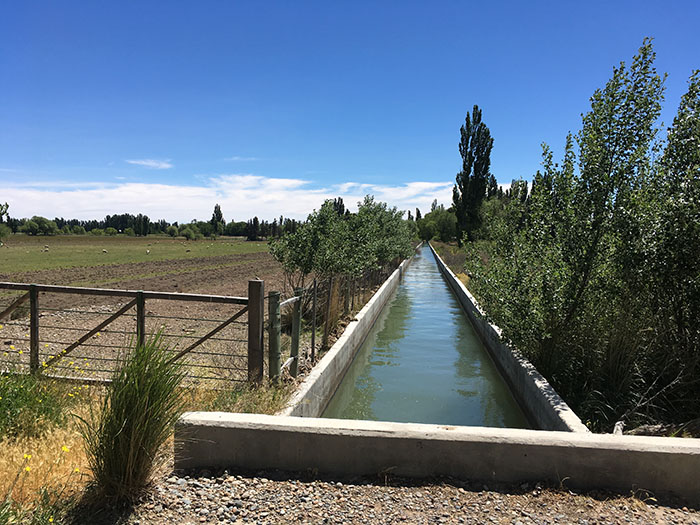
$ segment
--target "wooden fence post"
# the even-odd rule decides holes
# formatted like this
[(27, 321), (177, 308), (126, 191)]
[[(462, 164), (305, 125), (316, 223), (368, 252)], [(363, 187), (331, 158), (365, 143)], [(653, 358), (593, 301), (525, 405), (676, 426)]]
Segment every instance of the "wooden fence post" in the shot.
[(315, 357), (315, 345), (317, 322), (317, 281), (315, 278), (313, 282), (312, 309), (312, 321), (311, 344), (311, 360), (313, 364)]
[(269, 295), (268, 311), (269, 325), (268, 339), (269, 349), (269, 378), (272, 380), (279, 378), (280, 373), (281, 324), (280, 313), (280, 292), (276, 291), (272, 291)]
[(331, 306), (333, 283), (333, 276), (331, 275), (328, 280), (328, 286), (326, 303), (325, 308), (324, 330), (322, 342), (322, 348), (327, 349), (328, 347), (329, 330), (331, 310)]
[(345, 284), (344, 307), (344, 314), (347, 315), (350, 311), (350, 291), (351, 289), (350, 284), (350, 280), (349, 276), (345, 276)]
[(298, 373), (299, 350), (301, 327), (301, 306), (303, 290), (302, 288), (295, 288), (294, 294), (298, 299), (293, 305), (292, 331), (291, 336), (291, 344), (290, 357), (295, 358), (290, 365), (290, 375), (293, 377), (297, 377)]
[(264, 281), (260, 280), (250, 280), (248, 283), (248, 381), (254, 383), (258, 383), (262, 381), (263, 376), (264, 356), (263, 348), (264, 298)]
[(37, 286), (33, 284), (29, 287), (30, 311), (30, 372), (34, 374), (39, 373), (39, 306), (38, 302), (39, 294)]
[(146, 331), (145, 326), (146, 317), (145, 302), (145, 297), (143, 291), (138, 291), (136, 295), (137, 325), (136, 329), (137, 337), (137, 345), (142, 346), (145, 342), (145, 335)]

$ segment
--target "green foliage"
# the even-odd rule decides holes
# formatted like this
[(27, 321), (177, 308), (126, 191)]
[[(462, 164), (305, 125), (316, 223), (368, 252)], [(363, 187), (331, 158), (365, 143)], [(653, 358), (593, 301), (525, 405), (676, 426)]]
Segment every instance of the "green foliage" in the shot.
[(111, 227), (109, 227), (104, 230), (105, 235), (111, 236), (115, 236), (119, 233), (118, 232), (115, 228)]
[(212, 229), (212, 235), (219, 235), (223, 234), (225, 226), (225, 221), (221, 209), (220, 205), (217, 203), (214, 208), (214, 210), (210, 222)]
[(459, 151), (462, 158), (462, 170), (456, 175), (456, 183), (453, 189), (453, 204), (457, 220), (457, 241), (461, 245), (463, 233), (467, 234), (469, 240), (474, 240), (476, 231), (480, 223), (479, 211), (481, 204), (488, 194), (495, 193), (497, 186), (495, 179), (490, 173), (490, 155), (493, 145), (493, 139), (490, 134), (490, 130), (482, 121), (482, 113), (478, 106), (474, 104), (471, 117), (467, 112), (465, 123), (460, 129), (460, 136)]
[(0, 437), (29, 437), (40, 436), (53, 425), (61, 423), (65, 418), (65, 410), (69, 404), (67, 394), (56, 385), (47, 380), (43, 380), (33, 375), (11, 373), (0, 377)]
[(86, 233), (86, 231), (84, 227), (79, 225), (76, 225), (72, 227), (72, 233), (76, 235), (85, 235)]
[(166, 233), (171, 237), (176, 237), (178, 234), (178, 229), (176, 226), (172, 225), (167, 228)]
[(633, 422), (697, 417), (700, 411), (700, 385), (696, 379), (700, 368), (700, 339), (697, 320), (700, 316), (700, 249), (699, 164), (700, 125), (698, 75), (691, 77), (690, 88), (681, 105), (661, 161), (653, 162), (658, 148), (655, 124), (661, 109), (663, 81), (653, 68), (654, 52), (647, 39), (629, 69), (621, 63), (603, 89), (596, 90), (577, 137), (578, 163), (572, 137), (568, 136), (562, 165), (555, 164), (549, 147), (543, 147), (543, 170), (535, 175), (530, 195), (523, 183), (514, 184), (507, 198), (482, 206), (488, 241), (467, 246), (467, 268), (472, 275), (471, 286), (491, 317), (503, 330), (503, 337), (516, 345), (541, 371), (574, 409), (596, 429), (609, 430), (620, 418)]
[(163, 342), (159, 333), (144, 344), (134, 347), (123, 364), (115, 374), (107, 390), (100, 413), (89, 420), (82, 420), (82, 434), (85, 440), (86, 452), (93, 475), (93, 489), (98, 497), (119, 501), (132, 501), (145, 486), (153, 470), (158, 452), (167, 439), (184, 405), (180, 385), (184, 375), (180, 363), (169, 363), (172, 355)]
[(130, 227), (126, 227), (124, 231), (124, 234), (130, 237), (134, 237), (136, 235), (134, 229)]
[(287, 276), (297, 275), (295, 282), (300, 286), (305, 276), (313, 272), (323, 276), (340, 275), (359, 276), (364, 270), (382, 268), (411, 254), (412, 229), (402, 217), (403, 213), (394, 208), (390, 208), (384, 203), (376, 202), (372, 196), (366, 196), (355, 214), (345, 213), (344, 206), (340, 207), (338, 201), (326, 200), (319, 210), (308, 216), (307, 221), (293, 231), (270, 243), (271, 254), (282, 264)]
[(102, 236), (106, 233), (105, 232), (103, 229), (97, 228), (93, 228), (95, 229), (90, 230), (90, 234), (94, 236)]
[(12, 233), (12, 230), (5, 224), (0, 224), (0, 243), (5, 242), (9, 237)]
[(421, 219), (417, 220), (418, 235), (422, 240), (427, 241), (434, 239), (444, 242), (449, 242), (457, 239), (458, 223), (456, 215), (453, 209), (446, 210), (443, 205), (439, 205), (435, 204), (431, 209), (432, 210)]
[(26, 220), (23, 225), (19, 229), (19, 231), (28, 235), (43, 235), (50, 236), (59, 234), (59, 230), (55, 222), (40, 216), (33, 216), (30, 220)]

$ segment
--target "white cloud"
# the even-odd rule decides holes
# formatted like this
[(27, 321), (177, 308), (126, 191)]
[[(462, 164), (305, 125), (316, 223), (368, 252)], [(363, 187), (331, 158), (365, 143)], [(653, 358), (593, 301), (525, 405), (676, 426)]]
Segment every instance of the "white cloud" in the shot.
[(164, 169), (168, 169), (173, 167), (173, 165), (169, 159), (162, 160), (152, 159), (134, 159), (130, 160), (126, 160), (124, 161), (130, 164), (142, 166), (147, 168), (160, 170)]
[(434, 198), (448, 206), (451, 201), (452, 182), (412, 182), (395, 185), (378, 185), (350, 182), (319, 187), (306, 180), (289, 178), (272, 178), (249, 174), (221, 174), (205, 178), (205, 184), (200, 186), (134, 182), (119, 182), (108, 184), (52, 184), (50, 188), (39, 185), (12, 185), (3, 189), (3, 199), (9, 201), (12, 217), (25, 217), (36, 215), (84, 219), (101, 218), (108, 214), (121, 213), (144, 213), (153, 219), (163, 218), (169, 221), (189, 221), (195, 218), (203, 220), (210, 218), (215, 203), (221, 204), (226, 220), (245, 220), (254, 216), (269, 220), (282, 215), (303, 220), (313, 209), (318, 209), (325, 199), (341, 196), (349, 210), (353, 210), (366, 194), (373, 194), (376, 199), (403, 210), (414, 210), (417, 206), (426, 214)]
[(236, 156), (232, 156), (224, 159), (224, 160), (229, 161), (256, 161), (260, 159), (256, 157)]

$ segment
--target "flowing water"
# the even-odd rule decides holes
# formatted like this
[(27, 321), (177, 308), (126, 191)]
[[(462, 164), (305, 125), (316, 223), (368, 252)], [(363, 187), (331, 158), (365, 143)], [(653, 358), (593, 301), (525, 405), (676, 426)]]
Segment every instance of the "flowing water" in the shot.
[(460, 305), (441, 275), (432, 252), (426, 245), (417, 254), (404, 274), (403, 280), (384, 308), (324, 412), (322, 417), (477, 426), (528, 428), (528, 422), (486, 351)]

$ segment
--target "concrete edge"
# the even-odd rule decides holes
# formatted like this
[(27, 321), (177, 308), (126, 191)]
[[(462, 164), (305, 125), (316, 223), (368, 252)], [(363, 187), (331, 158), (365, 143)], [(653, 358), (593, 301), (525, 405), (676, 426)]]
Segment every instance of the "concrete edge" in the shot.
[(564, 431), (583, 433), (590, 432), (575, 413), (531, 363), (516, 350), (501, 341), (501, 329), (488, 321), (483, 311), (474, 297), (441, 258), (429, 242), (428, 244), (445, 279), (459, 301), (490, 355), (508, 384), (516, 400), (525, 411), (531, 422), (543, 430)]
[[(409, 257), (401, 263), (397, 269), (393, 272), (355, 317), (353, 321), (347, 326), (342, 335), (315, 366), (301, 384), (285, 408), (277, 414), (283, 416), (319, 417), (340, 383), (356, 354), (391, 295), (397, 288), (405, 270), (410, 263), (413, 257)], [(415, 250), (419, 249), (424, 243), (420, 243)]]
[(182, 415), (175, 428), (175, 469), (207, 468), (276, 469), (291, 471), (316, 469), (321, 473), (345, 475), (373, 475), (387, 471), (400, 476), (419, 477), (449, 476), (461, 479), (518, 483), (529, 481), (548, 481), (584, 489), (608, 489), (625, 492), (643, 489), (655, 494), (676, 497), (694, 505), (700, 502), (700, 439), (669, 438), (477, 427), (467, 427), (389, 422), (306, 418), (213, 412), (193, 412)]

